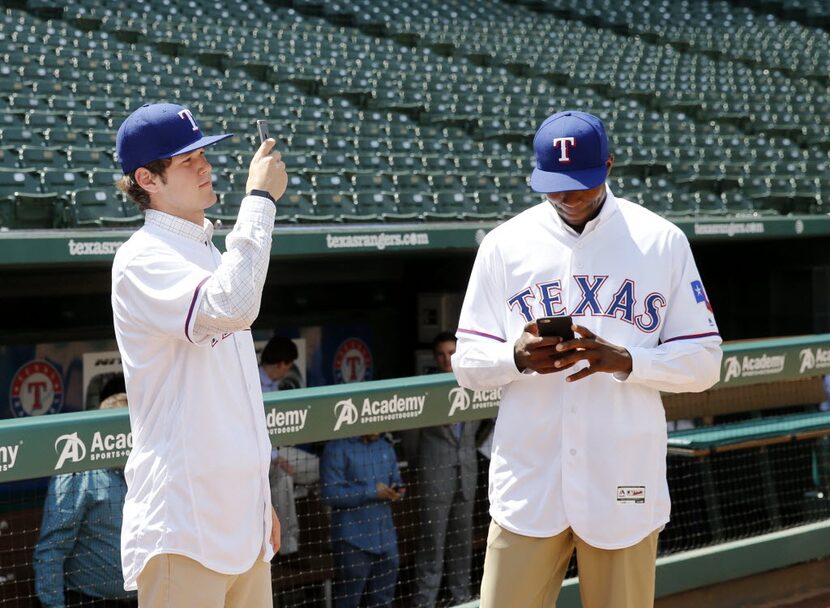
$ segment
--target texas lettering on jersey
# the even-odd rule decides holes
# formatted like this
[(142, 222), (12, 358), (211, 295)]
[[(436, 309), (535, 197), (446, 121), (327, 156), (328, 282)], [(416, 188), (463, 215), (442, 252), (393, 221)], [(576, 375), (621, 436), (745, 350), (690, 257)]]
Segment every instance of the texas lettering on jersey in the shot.
[(521, 315), (525, 322), (529, 322), (538, 317), (569, 315), (573, 317), (588, 316), (598, 316), (616, 318), (637, 327), (641, 332), (652, 333), (660, 326), (662, 310), (667, 306), (667, 298), (659, 292), (651, 292), (643, 297), (638, 297), (636, 282), (632, 279), (626, 277), (613, 293), (608, 275), (572, 275), (572, 284), (579, 290), (580, 300), (571, 311), (563, 302), (563, 283), (561, 279), (554, 279), (526, 287), (506, 300), (506, 304), (512, 311)]

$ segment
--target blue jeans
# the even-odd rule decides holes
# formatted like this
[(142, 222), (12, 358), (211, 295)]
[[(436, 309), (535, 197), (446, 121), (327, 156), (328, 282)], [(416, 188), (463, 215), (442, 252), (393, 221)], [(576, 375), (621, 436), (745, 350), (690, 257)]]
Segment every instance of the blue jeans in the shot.
[(366, 597), (366, 606), (372, 608), (391, 607), (394, 597), (399, 561), (396, 547), (393, 553), (377, 554), (366, 552), (342, 541), (337, 541), (332, 544), (336, 571), (334, 585), (334, 608), (359, 608), (362, 595)]

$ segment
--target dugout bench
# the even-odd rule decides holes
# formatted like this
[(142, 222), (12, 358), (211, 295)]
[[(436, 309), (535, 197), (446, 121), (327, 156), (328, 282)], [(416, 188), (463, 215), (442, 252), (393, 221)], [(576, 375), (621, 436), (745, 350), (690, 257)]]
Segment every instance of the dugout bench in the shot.
[[(734, 453), (735, 466), (752, 466), (755, 472), (748, 475), (759, 484), (751, 484), (746, 492), (759, 492), (762, 513), (774, 530), (791, 524), (792, 514), (781, 509), (781, 478), (786, 476), (775, 453), (779, 446), (789, 445), (812, 458), (810, 488), (802, 493), (805, 511), (827, 516), (830, 512), (830, 412), (798, 412), (764, 416), (758, 409), (760, 403), (767, 408), (820, 402), (825, 398), (820, 376), (776, 385), (761, 385), (737, 389), (724, 389), (725, 394), (710, 393), (707, 398), (718, 403), (709, 403), (697, 408), (696, 414), (717, 414), (746, 412), (744, 405), (750, 405), (754, 411), (752, 419), (669, 432), (668, 443), (670, 477), (673, 463), (688, 459), (696, 465), (711, 541), (722, 542), (728, 538), (722, 501), (723, 492), (718, 490), (718, 459)], [(691, 413), (687, 406), (695, 400), (695, 396), (685, 396), (687, 417)], [(677, 418), (682, 417), (667, 404), (667, 410)], [(786, 504), (792, 506), (791, 498)]]

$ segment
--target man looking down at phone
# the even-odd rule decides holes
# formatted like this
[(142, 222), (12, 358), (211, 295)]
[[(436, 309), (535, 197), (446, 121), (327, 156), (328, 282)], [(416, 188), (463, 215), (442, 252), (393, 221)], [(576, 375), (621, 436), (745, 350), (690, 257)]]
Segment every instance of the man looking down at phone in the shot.
[(232, 135), (203, 136), (194, 117), (187, 109), (173, 104), (142, 105), (123, 122), (117, 133), (117, 152), (125, 176), (117, 184), (145, 213), (145, 225), (117, 250), (112, 269), (112, 304), (116, 337), (122, 357), (134, 444), (125, 469), (127, 489), (121, 534), (121, 557), (126, 590), (137, 590), (140, 607), (258, 608), (272, 605), (270, 560), (279, 548), (279, 521), (272, 507), (268, 478), (271, 450), (250, 326), (257, 317), (270, 256), (276, 201), (285, 191), (288, 176), (272, 139), (264, 141), (251, 160), (246, 190), (233, 230), (226, 237), (227, 252), (221, 255), (212, 242), (213, 229), (203, 212), (216, 202), (205, 148)]
[[(481, 241), (461, 313), (453, 368), (460, 385), (476, 390), (503, 388), (492, 451), (489, 491), (491, 522), (481, 589), (481, 608), (554, 607), (571, 555), (577, 551), (582, 605), (586, 608), (644, 608), (653, 605), (657, 535), (669, 519), (670, 502), (666, 478), (666, 423), (659, 392), (701, 392), (718, 381), (721, 357), (720, 336), (687, 240), (679, 228), (644, 208), (615, 195), (605, 183), (613, 164), (603, 124), (596, 116), (570, 110), (547, 117), (533, 138), (536, 163), (530, 186), (547, 199), (494, 229)], [(572, 317), (575, 339), (539, 336), (541, 317)]]

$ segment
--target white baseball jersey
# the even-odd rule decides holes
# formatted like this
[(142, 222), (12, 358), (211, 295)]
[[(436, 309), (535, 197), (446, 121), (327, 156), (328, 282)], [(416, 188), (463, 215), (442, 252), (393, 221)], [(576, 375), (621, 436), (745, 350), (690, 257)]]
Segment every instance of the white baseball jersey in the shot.
[[(476, 390), (504, 387), (494, 438), (489, 481), (490, 514), (498, 524), (514, 533), (547, 538), (571, 527), (580, 538), (597, 548), (616, 549), (634, 545), (669, 520), (670, 501), (666, 479), (666, 422), (659, 391), (682, 392), (706, 390), (719, 379), (721, 340), (688, 243), (680, 228), (630, 201), (615, 198), (610, 190), (600, 214), (579, 234), (565, 224), (548, 201), (535, 206), (494, 229), (483, 239), (474, 265), (459, 322), (457, 351), (451, 360), (459, 385)], [(568, 384), (564, 379), (586, 365), (585, 361), (561, 373), (518, 372), (512, 353), (526, 323), (539, 317), (566, 315), (608, 341), (629, 349), (634, 370), (628, 375), (598, 373)]]
[(133, 445), (124, 473), (128, 486), (120, 544), (126, 589), (136, 589), (136, 580), (148, 560), (161, 553), (186, 555), (212, 570), (229, 575), (248, 571), (262, 552), (264, 560), (271, 560), (270, 445), (250, 324), (256, 317), (268, 264), (275, 211), (275, 205), (263, 197), (245, 197), (234, 228), (226, 239), (228, 252), (222, 256), (210, 241), (214, 230), (207, 220), (203, 226), (158, 211), (148, 210), (144, 226), (120, 248), (114, 260), (112, 298), (115, 329), (126, 378)]

